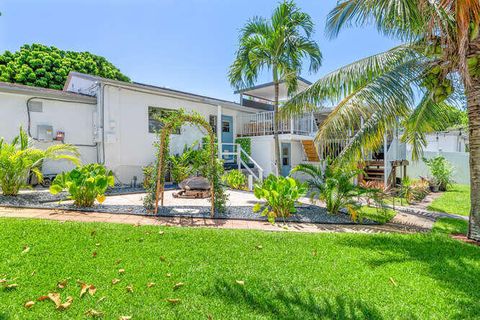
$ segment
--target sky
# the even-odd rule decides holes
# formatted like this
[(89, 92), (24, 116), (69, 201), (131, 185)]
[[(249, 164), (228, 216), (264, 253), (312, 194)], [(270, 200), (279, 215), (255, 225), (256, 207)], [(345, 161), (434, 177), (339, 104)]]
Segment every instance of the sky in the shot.
[[(55, 46), (63, 50), (85, 51), (104, 56), (134, 81), (161, 86), (233, 101), (239, 100), (227, 79), (228, 68), (234, 59), (238, 44), (238, 32), (250, 17), (257, 16), (269, 17), (277, 4), (276, 0), (0, 0), (0, 51), (8, 50), (15, 51), (23, 44), (38, 43)], [(336, 39), (328, 39), (323, 33), (328, 12), (335, 6), (336, 0), (296, 0), (297, 5), (312, 16), (315, 26), (314, 40), (318, 42), (324, 58), (321, 69), (315, 74), (305, 73), (301, 75), (312, 82), (342, 66), (366, 56), (387, 50), (398, 43), (381, 35), (372, 27), (345, 29)], [(264, 73), (257, 83), (272, 81), (268, 74)]]

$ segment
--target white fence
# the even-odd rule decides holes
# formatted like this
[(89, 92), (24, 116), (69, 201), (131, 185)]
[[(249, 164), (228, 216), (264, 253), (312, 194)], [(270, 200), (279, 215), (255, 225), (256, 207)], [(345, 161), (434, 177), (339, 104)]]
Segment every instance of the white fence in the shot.
[[(465, 184), (470, 184), (469, 159), (469, 153), (461, 152), (434, 152), (426, 151), (423, 156), (428, 159), (433, 158), (439, 155), (443, 156), (451, 163), (454, 168), (454, 172), (453, 179), (456, 183)], [(410, 160), (410, 164), (407, 168), (407, 173), (409, 177), (414, 178), (425, 177), (429, 176), (429, 169), (421, 159), (414, 162)], [(411, 159), (411, 151), (409, 151), (407, 155), (407, 159)]]

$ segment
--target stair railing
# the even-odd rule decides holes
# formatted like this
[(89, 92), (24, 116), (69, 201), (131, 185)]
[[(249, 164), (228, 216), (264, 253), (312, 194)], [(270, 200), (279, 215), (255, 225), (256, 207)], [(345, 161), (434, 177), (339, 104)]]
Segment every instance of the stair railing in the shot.
[[(222, 143), (222, 146), (233, 146), (234, 150), (232, 151), (222, 151), (222, 157), (231, 155), (236, 156), (236, 160), (239, 171), (242, 169), (242, 166), (258, 181), (262, 182), (264, 177), (264, 170), (238, 143)], [(257, 169), (258, 175), (249, 167), (247, 163), (242, 159), (246, 158), (249, 163), (253, 164), (255, 169)]]

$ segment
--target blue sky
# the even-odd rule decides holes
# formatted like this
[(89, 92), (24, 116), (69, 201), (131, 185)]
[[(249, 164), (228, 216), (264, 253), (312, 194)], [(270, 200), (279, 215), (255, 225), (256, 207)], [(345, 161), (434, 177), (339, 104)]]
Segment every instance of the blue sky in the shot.
[[(172, 88), (229, 100), (237, 100), (226, 76), (237, 47), (239, 30), (251, 16), (270, 16), (278, 1), (270, 0), (98, 0), (0, 0), (0, 51), (17, 49), (24, 43), (40, 43), (68, 50), (87, 51), (106, 57), (134, 81)], [(324, 57), (323, 65), (317, 74), (303, 73), (304, 77), (312, 81), (341, 66), (365, 56), (391, 48), (397, 42), (379, 35), (373, 28), (347, 29), (337, 38), (331, 41), (324, 36), (324, 27), (327, 14), (334, 6), (337, 0), (297, 0), (297, 4), (312, 17), (316, 25), (315, 39), (319, 44)], [(259, 82), (270, 80), (267, 73)]]

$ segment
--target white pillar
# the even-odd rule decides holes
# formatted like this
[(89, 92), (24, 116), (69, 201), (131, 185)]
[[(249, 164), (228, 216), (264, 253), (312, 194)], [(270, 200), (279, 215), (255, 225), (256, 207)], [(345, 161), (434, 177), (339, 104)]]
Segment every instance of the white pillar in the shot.
[(221, 105), (218, 105), (217, 108), (217, 133), (218, 153), (218, 157), (221, 161), (223, 152), (222, 147), (222, 109)]

